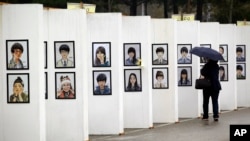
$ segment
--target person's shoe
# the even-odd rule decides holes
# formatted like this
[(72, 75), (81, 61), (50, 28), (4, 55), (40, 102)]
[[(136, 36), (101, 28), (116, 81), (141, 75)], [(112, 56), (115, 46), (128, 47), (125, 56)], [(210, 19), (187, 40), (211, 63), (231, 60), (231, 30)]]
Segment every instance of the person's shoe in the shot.
[(204, 121), (208, 121), (208, 118), (203, 117), (202, 120)]
[(214, 121), (217, 122), (220, 120), (218, 118), (214, 118)]

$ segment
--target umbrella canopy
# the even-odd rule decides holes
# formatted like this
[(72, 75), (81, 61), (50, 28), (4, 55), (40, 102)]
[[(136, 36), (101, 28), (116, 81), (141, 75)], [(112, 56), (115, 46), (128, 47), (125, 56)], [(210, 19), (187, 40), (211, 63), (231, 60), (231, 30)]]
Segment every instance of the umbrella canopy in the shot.
[(224, 60), (223, 56), (217, 51), (213, 49), (205, 47), (195, 47), (189, 51), (191, 52), (189, 53), (196, 55), (200, 57), (204, 57), (215, 61), (222, 60)]

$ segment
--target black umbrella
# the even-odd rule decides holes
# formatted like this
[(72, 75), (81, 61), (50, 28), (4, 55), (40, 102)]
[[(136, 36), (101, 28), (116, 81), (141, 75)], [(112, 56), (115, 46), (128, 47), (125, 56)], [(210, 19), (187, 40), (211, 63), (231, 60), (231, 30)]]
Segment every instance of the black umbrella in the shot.
[(215, 61), (222, 60), (224, 60), (223, 56), (217, 51), (213, 49), (205, 47), (195, 47), (189, 51), (191, 52), (189, 53), (196, 55), (200, 57), (204, 57)]

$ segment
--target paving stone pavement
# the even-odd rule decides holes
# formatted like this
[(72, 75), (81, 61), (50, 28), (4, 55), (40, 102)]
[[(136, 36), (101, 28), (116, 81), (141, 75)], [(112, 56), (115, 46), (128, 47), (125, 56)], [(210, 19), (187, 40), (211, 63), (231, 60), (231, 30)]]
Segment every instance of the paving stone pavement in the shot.
[(246, 107), (244, 108), (240, 108), (235, 111), (226, 111), (221, 113), (220, 116), (219, 122), (214, 122), (211, 115), (209, 121), (203, 121), (198, 118), (181, 120), (179, 123), (161, 124), (156, 124), (154, 129), (125, 129), (125, 134), (120, 136), (116, 135), (104, 135), (97, 136), (99, 135), (90, 136), (90, 141), (229, 141), (229, 133), (231, 124), (250, 124), (250, 107)]

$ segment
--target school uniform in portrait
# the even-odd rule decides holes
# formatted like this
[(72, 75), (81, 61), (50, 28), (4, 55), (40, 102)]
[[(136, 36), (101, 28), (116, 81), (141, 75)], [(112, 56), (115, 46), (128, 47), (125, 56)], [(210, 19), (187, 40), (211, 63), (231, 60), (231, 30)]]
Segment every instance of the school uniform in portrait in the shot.
[(187, 79), (188, 80), (182, 80), (184, 81), (180, 80), (178, 81), (178, 85), (181, 86), (190, 86), (191, 85), (191, 81)]
[(132, 60), (134, 59), (127, 58), (125, 62), (125, 65), (134, 66), (132, 65), (137, 65), (138, 59)]
[(168, 85), (164, 82), (157, 82), (154, 84), (154, 88), (166, 88), (167, 86)]
[(181, 64), (187, 63), (191, 63), (191, 59), (190, 59), (187, 57), (182, 57), (178, 59), (178, 63)]
[(237, 56), (236, 59), (236, 60), (242, 62), (240, 61), (245, 61), (245, 57), (241, 56)]
[(57, 67), (74, 67), (74, 65), (73, 61), (72, 61), (68, 59), (66, 60), (61, 59), (57, 61), (56, 66)]
[(20, 68), (24, 68), (23, 63), (20, 59), (18, 63), (15, 63), (14, 59), (12, 58), (9, 63), (8, 66), (8, 68), (16, 68), (16, 69)]
[(94, 92), (95, 95), (107, 95), (111, 94), (110, 89), (106, 84), (104, 87), (104, 89), (100, 89), (100, 86), (97, 86)]
[(153, 62), (153, 64), (167, 64), (169, 62), (165, 59), (155, 59)]

